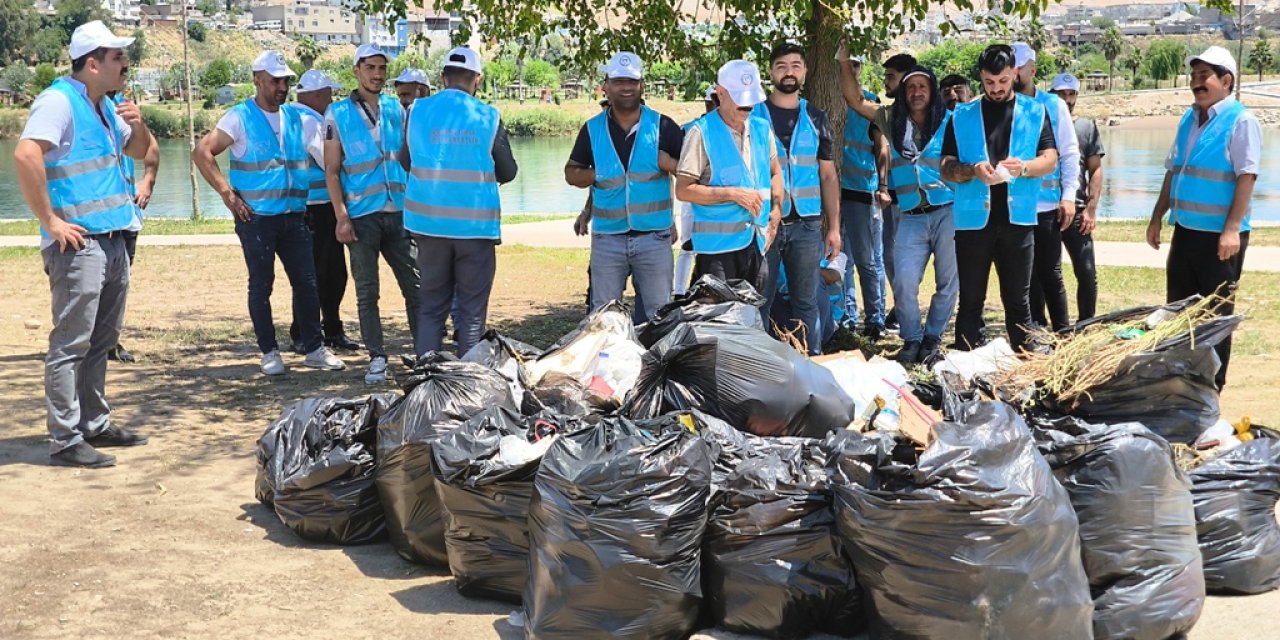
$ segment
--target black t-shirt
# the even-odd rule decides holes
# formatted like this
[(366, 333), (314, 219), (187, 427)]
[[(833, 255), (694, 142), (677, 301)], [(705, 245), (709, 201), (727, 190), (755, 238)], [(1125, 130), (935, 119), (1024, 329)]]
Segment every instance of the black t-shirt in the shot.
[[(684, 130), (670, 118), (660, 114), (658, 148), (678, 160), (683, 146)], [(623, 167), (627, 169), (635, 140), (635, 136), (621, 127), (614, 118), (608, 116), (607, 121), (611, 139)], [(584, 124), (580, 130), (570, 155), (570, 160), (583, 166), (594, 167), (595, 165), (588, 125)]]
[[(807, 112), (818, 134), (819, 140), (817, 155), (818, 160), (834, 161), (834, 138), (829, 120), (825, 112), (808, 102)], [(775, 106), (771, 102), (765, 101), (768, 110), (774, 131), (785, 149), (789, 149), (792, 137), (799, 120), (799, 109), (788, 109)]]
[[(1008, 157), (1012, 132), (1014, 107), (1017, 101), (994, 102), (984, 97), (981, 101), (981, 106), (987, 145), (987, 152), (993, 166)], [(1009, 223), (1008, 203), (1008, 184), (1004, 183), (990, 187), (991, 197), (991, 214), (988, 223), (996, 222)], [(1056, 149), (1052, 124), (1046, 112), (1043, 122), (1037, 147), (1037, 153), (1050, 149)], [(953, 117), (948, 123), (943, 143), (942, 156), (959, 157)]]

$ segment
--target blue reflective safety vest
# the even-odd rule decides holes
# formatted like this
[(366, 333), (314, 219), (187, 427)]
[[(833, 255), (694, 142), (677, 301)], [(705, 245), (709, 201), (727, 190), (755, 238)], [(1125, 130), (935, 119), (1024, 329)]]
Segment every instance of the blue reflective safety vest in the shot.
[[(1041, 184), (1038, 202), (1042, 208), (1046, 205), (1051, 205), (1055, 208), (1059, 206), (1062, 198), (1061, 167), (1061, 156), (1059, 162), (1055, 164), (1053, 172), (1041, 178)], [(1042, 105), (1049, 117), (1051, 127), (1056, 138), (1058, 130), (1060, 109), (1059, 108), (1060, 99), (1053, 93), (1037, 90), (1034, 99)]]
[[(126, 155), (122, 152), (119, 154), (121, 167), (131, 196), (136, 196), (136, 168), (134, 159)], [(117, 92), (111, 100), (116, 105), (120, 105), (125, 101), (123, 92)]]
[[(843, 140), (841, 179), (841, 187), (845, 189), (869, 193), (875, 192), (879, 186), (879, 182), (875, 164), (875, 154), (869, 136), (869, 130), (872, 123), (852, 109), (848, 108)], [(864, 90), (864, 99), (872, 101), (879, 100), (875, 94)]]
[[(798, 216), (807, 218), (822, 215), (821, 189), (817, 155), (819, 144), (818, 132), (808, 113), (806, 100), (801, 98), (798, 119), (791, 140), (789, 149), (784, 147), (780, 138), (775, 137), (776, 144), (783, 171), (784, 189), (785, 194), (783, 216), (789, 216), (794, 206)], [(752, 115), (763, 119), (772, 126), (771, 116), (765, 101), (755, 107)]]
[[(308, 190), (307, 203), (330, 203), (331, 199), (328, 192), (324, 167), (317, 163), (308, 150), (307, 156), (308, 166), (307, 174), (308, 178)], [(315, 119), (322, 131), (324, 127), (324, 117), (313, 109), (300, 103), (294, 103), (289, 105), (297, 109), (304, 124), (309, 119)]]
[(618, 234), (633, 231), (651, 232), (669, 229), (673, 223), (673, 218), (670, 174), (660, 169), (658, 162), (659, 148), (660, 114), (645, 106), (641, 106), (641, 116), (627, 167), (624, 169), (609, 132), (609, 113), (604, 111), (588, 120), (587, 127), (595, 167), (596, 181), (592, 187), (592, 228), (594, 232), (604, 234)]
[[(1010, 156), (1028, 162), (1035, 159), (1045, 115), (1043, 104), (1019, 93), (1016, 98), (1010, 144)], [(992, 161), (987, 155), (986, 138), (980, 100), (956, 106), (952, 116), (960, 163), (969, 164)], [(988, 186), (976, 177), (968, 181), (958, 184), (955, 191), (955, 224), (957, 230), (978, 230), (987, 226), (991, 205), (991, 194)], [(1024, 177), (1012, 179), (1008, 185), (1010, 223), (1033, 227), (1037, 222), (1036, 206), (1041, 185), (1041, 178)], [(993, 165), (1002, 160), (997, 158)]]
[(747, 247), (754, 238), (762, 254), (764, 249), (764, 231), (768, 224), (771, 210), (771, 178), (770, 145), (774, 144), (771, 127), (766, 120), (753, 116), (747, 119), (750, 135), (750, 165), (744, 163), (738, 146), (734, 141), (731, 130), (717, 111), (693, 123), (699, 129), (711, 170), (710, 187), (741, 187), (759, 191), (763, 201), (760, 214), (753, 219), (748, 210), (732, 202), (709, 205), (692, 204), (693, 215), (692, 241), (695, 252), (709, 254), (729, 253)]
[(335, 103), (330, 107), (335, 121), (340, 130), (344, 156), (341, 178), (348, 216), (354, 219), (385, 210), (389, 201), (395, 210), (403, 210), (407, 176), (397, 157), (404, 139), (404, 112), (397, 98), (386, 95), (379, 96), (380, 114), (376, 126), (380, 128), (380, 144), (374, 141), (370, 125), (360, 114), (361, 107), (356, 105), (354, 95)]
[(232, 187), (256, 214), (267, 216), (301, 212), (305, 211), (309, 183), (307, 154), (303, 140), (301, 119), (297, 110), (287, 105), (281, 107), (280, 112), (283, 135), (283, 150), (279, 139), (253, 98), (236, 105), (232, 110), (242, 121), (247, 142), (244, 156), (230, 161), (229, 181)]
[(935, 133), (923, 150), (916, 157), (909, 159), (902, 156), (895, 145), (890, 141), (891, 166), (889, 177), (890, 187), (897, 195), (900, 211), (908, 212), (923, 206), (940, 206), (955, 201), (953, 190), (956, 186), (942, 181), (940, 165), (942, 147), (944, 142), (946, 128), (951, 119), (951, 113), (948, 112)]
[[(1208, 121), (1192, 148), (1188, 146), (1189, 137), (1198, 117), (1195, 108), (1188, 109), (1180, 123), (1175, 142), (1170, 193), (1170, 222), (1193, 230), (1220, 233), (1224, 230), (1234, 196), (1237, 177), (1228, 154), (1230, 137), (1236, 124), (1245, 112), (1245, 106), (1232, 99), (1232, 103)], [(1250, 231), (1251, 206), (1241, 222), (1240, 231)]]
[(410, 111), (408, 141), (411, 160), (404, 214), (404, 226), (413, 233), (435, 237), (459, 239), (500, 239), (500, 202), (492, 150), (500, 122), (497, 109), (460, 90), (446, 89), (426, 98), (419, 99)]
[[(62, 92), (70, 105), (73, 119), (74, 135), (68, 154), (56, 161), (44, 160), (52, 211), (56, 216), (86, 229), (89, 234), (99, 234), (126, 229), (134, 222), (135, 208), (120, 160), (124, 145), (123, 132), (117, 128), (114, 103), (104, 96), (98, 107), (108, 123), (107, 128), (83, 91), (65, 77), (57, 79), (46, 91)], [(42, 227), (42, 235), (48, 236)]]

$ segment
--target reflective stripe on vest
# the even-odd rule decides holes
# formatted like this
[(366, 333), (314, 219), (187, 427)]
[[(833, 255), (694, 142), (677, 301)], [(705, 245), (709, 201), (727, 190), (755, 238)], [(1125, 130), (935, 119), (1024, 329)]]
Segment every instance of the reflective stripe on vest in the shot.
[[(817, 130), (808, 114), (807, 101), (802, 98), (800, 102), (799, 115), (790, 143), (790, 149), (784, 147), (780, 138), (775, 137), (779, 159), (786, 159), (782, 163), (785, 194), (783, 216), (789, 216), (794, 206), (799, 217), (811, 217), (821, 215), (822, 211), (821, 190), (817, 156), (819, 138)], [(762, 102), (756, 106), (752, 115), (764, 119), (772, 125), (771, 115), (766, 103)]]
[(942, 180), (940, 171), (941, 153), (947, 125), (951, 117), (949, 112), (943, 120), (923, 151), (913, 159), (908, 159), (901, 155), (894, 143), (890, 142), (891, 166), (889, 177), (890, 186), (897, 195), (900, 211), (909, 212), (924, 205), (937, 206), (954, 202), (953, 186)]
[(283, 133), (283, 150), (276, 134), (272, 129), (265, 115), (251, 98), (232, 108), (241, 120), (246, 138), (246, 148), (243, 156), (230, 162), (229, 180), (231, 185), (257, 215), (275, 215), (305, 211), (309, 183), (308, 158), (303, 139), (301, 121), (298, 111), (290, 105), (283, 105), (279, 111)]
[[(875, 165), (875, 155), (869, 137), (870, 121), (864, 118), (851, 108), (848, 107), (843, 139), (841, 178), (841, 188), (869, 193), (875, 192), (878, 188), (879, 183)], [(874, 101), (878, 99), (873, 93), (864, 90), (864, 99)]]
[(618, 234), (630, 231), (657, 231), (669, 229), (673, 223), (670, 176), (658, 166), (660, 122), (660, 114), (645, 106), (641, 106), (641, 115), (627, 167), (625, 170), (609, 133), (609, 112), (598, 113), (587, 122), (587, 130), (591, 144), (595, 167), (596, 181), (592, 188), (592, 228), (595, 233)]
[[(1040, 178), (1041, 184), (1038, 199), (1038, 203), (1042, 205), (1053, 205), (1056, 209), (1062, 198), (1061, 169), (1061, 150), (1066, 146), (1056, 139), (1059, 129), (1059, 98), (1054, 94), (1037, 89), (1034, 99), (1042, 105), (1049, 117), (1050, 123), (1060, 154), (1059, 163), (1055, 164), (1053, 172)], [(1071, 134), (1074, 135), (1074, 127)]]
[(758, 247), (763, 253), (764, 235), (763, 230), (767, 226), (771, 209), (771, 182), (770, 145), (774, 144), (771, 128), (766, 120), (753, 116), (747, 119), (750, 135), (750, 166), (746, 164), (729, 128), (717, 111), (695, 122), (702, 136), (702, 143), (710, 164), (711, 174), (709, 186), (741, 187), (758, 190), (763, 200), (760, 214), (753, 218), (748, 210), (732, 202), (709, 205), (693, 204), (692, 242), (695, 252), (709, 254), (729, 253), (749, 246), (754, 236)]
[(429, 97), (419, 99), (410, 112), (408, 129), (411, 164), (405, 201), (404, 224), (409, 231), (426, 236), (460, 239), (500, 239), (500, 202), (492, 150), (499, 124), (498, 110), (457, 89), (445, 89)]
[[(1190, 229), (1220, 234), (1224, 229), (1235, 194), (1236, 176), (1228, 152), (1230, 137), (1239, 119), (1245, 112), (1245, 107), (1234, 99), (1231, 104), (1209, 120), (1197, 139), (1194, 147), (1189, 148), (1188, 142), (1197, 118), (1195, 107), (1188, 109), (1180, 122), (1175, 143), (1170, 194), (1170, 222)], [(1241, 222), (1240, 231), (1250, 231), (1251, 207)]]
[[(340, 129), (344, 157), (341, 178), (345, 203), (349, 216), (354, 219), (385, 210), (389, 201), (394, 209), (403, 210), (407, 176), (397, 157), (403, 143), (404, 127), (404, 111), (395, 97), (384, 95), (379, 96), (379, 116), (377, 125), (369, 124), (361, 114), (362, 107), (356, 104), (353, 96), (333, 104), (331, 108), (335, 122)], [(372, 133), (372, 126), (379, 127), (380, 138), (376, 143)]]
[[(989, 161), (986, 145), (986, 136), (981, 107), (982, 99), (956, 106), (952, 115), (960, 162), (966, 165)], [(1029, 162), (1036, 157), (1044, 117), (1044, 107), (1038, 102), (1022, 94), (1017, 94), (1010, 143), (1010, 156)], [(991, 194), (988, 186), (976, 177), (957, 185), (955, 192), (955, 221), (957, 230), (975, 230), (984, 228), (988, 223)], [(1010, 223), (1032, 226), (1037, 222), (1036, 206), (1041, 184), (1041, 178), (1012, 178), (1008, 186)]]
[[(74, 131), (70, 150), (65, 156), (55, 161), (46, 160), (45, 165), (51, 208), (58, 217), (85, 228), (90, 235), (127, 229), (134, 221), (135, 209), (120, 159), (123, 154), (124, 136), (117, 126), (114, 103), (104, 96), (98, 107), (108, 123), (104, 128), (103, 120), (83, 92), (66, 77), (57, 79), (47, 90), (62, 93), (70, 105)], [(42, 227), (41, 234), (48, 237)]]

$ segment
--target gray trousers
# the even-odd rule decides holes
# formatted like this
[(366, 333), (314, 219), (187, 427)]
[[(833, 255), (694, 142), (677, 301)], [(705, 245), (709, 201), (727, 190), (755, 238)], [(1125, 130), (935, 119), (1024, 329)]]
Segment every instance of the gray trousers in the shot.
[(358, 240), (349, 246), (352, 276), (355, 282), (358, 314), (362, 339), (371, 357), (386, 356), (379, 304), (380, 293), (379, 256), (386, 260), (396, 279), (405, 302), (410, 329), (416, 341), (418, 330), (420, 276), (415, 264), (416, 258), (413, 244), (404, 226), (401, 212), (379, 212), (353, 219), (352, 224)]
[(104, 394), (108, 352), (117, 344), (121, 330), (130, 278), (130, 268), (124, 236), (86, 236), (84, 249), (62, 251), (55, 245), (42, 249), (42, 256), (50, 284), (53, 321), (45, 363), (45, 389), (48, 414), (47, 427), (52, 440), (51, 453), (56, 453), (99, 434), (109, 427), (110, 410)]
[(472, 239), (468, 240), (450, 239), (414, 234), (418, 249), (418, 264), (421, 275), (419, 330), (416, 341), (416, 354), (420, 357), (428, 352), (442, 350), (446, 321), (452, 310), (456, 327), (458, 356), (463, 355), (479, 342), (486, 329), (488, 304), (496, 272), (496, 243), (492, 240)]

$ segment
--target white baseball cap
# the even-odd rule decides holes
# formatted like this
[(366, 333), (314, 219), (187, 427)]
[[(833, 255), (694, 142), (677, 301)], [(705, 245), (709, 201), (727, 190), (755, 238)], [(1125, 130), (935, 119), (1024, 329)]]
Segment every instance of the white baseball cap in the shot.
[(394, 85), (413, 83), (420, 84), (429, 87), (431, 86), (427, 79), (425, 72), (419, 69), (411, 68), (406, 68), (393, 82)]
[(477, 53), (469, 47), (465, 46), (460, 46), (451, 50), (446, 54), (443, 66), (464, 69), (479, 74), (483, 74), (483, 65)]
[(136, 38), (116, 36), (100, 19), (80, 25), (73, 31), (69, 46), (69, 57), (74, 61), (100, 48), (115, 49), (124, 49), (133, 43)]
[(354, 65), (359, 65), (361, 61), (368, 58), (382, 56), (385, 60), (390, 61), (392, 57), (386, 52), (376, 45), (366, 43), (359, 46), (357, 49), (354, 60)]
[(1067, 73), (1062, 73), (1055, 76), (1052, 81), (1050, 90), (1055, 92), (1061, 90), (1066, 90), (1079, 91), (1080, 87), (1079, 81), (1074, 75)]
[(716, 84), (711, 84), (707, 89), (704, 95), (704, 100), (709, 102), (713, 100), (716, 94)]
[(254, 72), (263, 71), (276, 78), (289, 77), (294, 77), (296, 74), (290, 69), (281, 53), (274, 50), (269, 50), (262, 53), (252, 64), (251, 69)]
[(327, 74), (320, 70), (312, 69), (304, 73), (299, 80), (296, 89), (297, 93), (303, 93), (327, 89), (337, 90), (342, 87), (331, 79)]
[(1236, 61), (1230, 52), (1224, 48), (1219, 46), (1210, 46), (1202, 53), (1198, 55), (1192, 56), (1187, 59), (1187, 65), (1190, 66), (1198, 61), (1227, 69), (1238, 81), (1239, 76)]
[(1028, 43), (1024, 42), (1014, 42), (1011, 46), (1014, 53), (1015, 61), (1015, 67), (1021, 68), (1029, 62), (1035, 61), (1037, 57), (1036, 53)]
[(735, 105), (742, 107), (751, 107), (765, 101), (766, 96), (761, 85), (761, 79), (758, 67), (754, 64), (745, 60), (731, 60), (723, 65), (718, 71), (717, 85), (725, 88)]
[(643, 80), (643, 62), (634, 52), (624, 51), (613, 55), (607, 64), (599, 66), (599, 70), (605, 75), (605, 79), (618, 78), (624, 78), (638, 80)]

